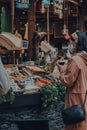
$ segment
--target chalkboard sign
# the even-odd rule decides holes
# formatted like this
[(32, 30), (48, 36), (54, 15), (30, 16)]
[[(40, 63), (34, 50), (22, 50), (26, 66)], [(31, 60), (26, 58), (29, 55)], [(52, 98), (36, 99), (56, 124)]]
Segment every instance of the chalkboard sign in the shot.
[(28, 49), (28, 41), (26, 40), (22, 40), (22, 48), (24, 49)]

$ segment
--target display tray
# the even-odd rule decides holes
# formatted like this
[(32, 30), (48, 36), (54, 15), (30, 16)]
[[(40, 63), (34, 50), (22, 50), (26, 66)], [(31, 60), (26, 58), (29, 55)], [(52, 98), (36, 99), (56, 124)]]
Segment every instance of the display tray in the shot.
[(10, 109), (14, 108), (12, 109), (16, 108), (20, 108), (24, 107), (29, 106), (39, 105), (41, 102), (41, 97), (40, 93), (36, 92), (38, 93), (21, 94), (17, 95), (16, 94), (14, 102), (12, 104), (8, 103), (5, 103), (0, 105), (0, 110), (5, 110)]

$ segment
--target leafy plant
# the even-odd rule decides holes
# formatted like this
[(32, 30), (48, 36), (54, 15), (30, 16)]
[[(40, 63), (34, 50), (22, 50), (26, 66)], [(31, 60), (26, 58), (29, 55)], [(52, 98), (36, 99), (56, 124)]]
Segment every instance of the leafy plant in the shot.
[(57, 87), (58, 91), (58, 96), (60, 100), (64, 100), (65, 99), (66, 87), (60, 82), (54, 82), (54, 86)]
[(48, 108), (53, 106), (57, 103), (58, 99), (58, 89), (55, 87), (50, 85), (46, 85), (42, 87), (39, 91), (41, 94), (42, 107), (44, 108)]
[(6, 95), (2, 96), (0, 96), (0, 104), (8, 102), (11, 103), (14, 101), (15, 97), (14, 93), (13, 92), (11, 88), (8, 93)]

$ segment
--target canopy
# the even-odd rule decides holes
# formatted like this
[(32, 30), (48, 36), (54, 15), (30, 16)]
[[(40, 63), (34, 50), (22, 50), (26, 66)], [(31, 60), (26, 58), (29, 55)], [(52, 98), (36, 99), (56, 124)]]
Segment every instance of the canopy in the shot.
[(9, 50), (18, 50), (22, 49), (22, 40), (17, 37), (13, 34), (8, 32), (2, 32), (0, 35), (0, 46), (4, 47)]

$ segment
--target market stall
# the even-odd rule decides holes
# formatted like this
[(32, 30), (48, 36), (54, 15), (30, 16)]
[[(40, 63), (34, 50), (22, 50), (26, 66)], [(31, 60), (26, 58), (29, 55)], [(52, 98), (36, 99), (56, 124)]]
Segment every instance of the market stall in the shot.
[[(9, 76), (10, 85), (14, 95), (15, 96), (11, 95), (8, 96), (6, 94), (4, 97), (5, 100), (2, 100), (1, 96), (0, 99), (0, 104), (2, 104), (0, 108), (12, 108), (16, 107), (33, 105), (40, 104), (41, 102), (41, 95), (43, 95), (43, 107), (48, 107), (49, 105), (53, 105), (57, 102), (58, 96), (58, 91), (56, 86), (57, 86), (56, 82), (58, 82), (58, 78), (54, 76), (50, 75), (49, 69), (47, 72), (46, 68), (43, 68), (46, 66), (41, 67), (41, 66), (35, 64), (35, 62), (32, 66), (30, 62), (31, 61), (27, 61), (25, 65), (25, 63), (20, 65), (21, 64), (9, 65), (4, 65), (4, 67), (7, 72)], [(14, 51), (19, 50), (23, 48), (27, 48), (27, 42), (19, 39), (17, 37), (10, 33), (1, 33), (0, 36), (0, 46), (1, 46), (5, 47), (8, 51), (10, 50)], [(8, 105), (6, 104), (5, 103), (8, 102), (8, 99), (10, 103)], [(49, 95), (51, 96), (48, 97), (48, 95)], [(44, 95), (46, 95), (47, 92), (47, 96)], [(51, 97), (52, 95), (52, 99)], [(49, 99), (50, 97), (50, 101)], [(3, 104), (4, 103), (4, 106)]]

